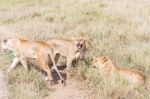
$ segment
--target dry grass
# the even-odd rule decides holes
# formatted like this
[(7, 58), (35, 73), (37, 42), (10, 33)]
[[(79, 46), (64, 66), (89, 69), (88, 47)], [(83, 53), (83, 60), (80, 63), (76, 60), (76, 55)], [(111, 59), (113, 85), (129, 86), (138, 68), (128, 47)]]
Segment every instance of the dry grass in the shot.
[[(7, 29), (14, 30), (9, 32), (16, 37), (35, 39), (39, 39), (46, 40), (51, 37), (59, 37), (68, 38), (68, 36), (82, 36), (89, 35), (92, 41), (91, 42), (93, 46), (89, 51), (85, 59), (89, 60), (98, 55), (105, 55), (110, 56), (116, 65), (123, 66), (134, 69), (138, 70), (145, 74), (147, 78), (148, 90), (146, 90), (140, 86), (137, 87), (130, 85), (119, 78), (115, 80), (113, 76), (109, 78), (103, 78), (99, 73), (92, 69), (86, 64), (79, 64), (84, 66), (80, 69), (82, 78), (83, 76), (87, 77), (86, 83), (87, 81), (88, 86), (93, 87), (94, 93), (90, 97), (94, 99), (146, 99), (150, 98), (149, 92), (150, 90), (150, 83), (149, 79), (150, 75), (150, 35), (150, 0), (85, 0), (0, 0), (0, 26), (4, 26)], [(10, 95), (11, 99), (39, 99), (48, 98), (49, 91), (42, 79), (42, 74), (35, 70), (33, 68), (30, 73), (21, 72), (22, 68), (18, 68), (9, 75), (8, 73)], [(10, 53), (6, 55), (1, 54), (1, 66), (5, 71), (9, 64), (12, 58)]]

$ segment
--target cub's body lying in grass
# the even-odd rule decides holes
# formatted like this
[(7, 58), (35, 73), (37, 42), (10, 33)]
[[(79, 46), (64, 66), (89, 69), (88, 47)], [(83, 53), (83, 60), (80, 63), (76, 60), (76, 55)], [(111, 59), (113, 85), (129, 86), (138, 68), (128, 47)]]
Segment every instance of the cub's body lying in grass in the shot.
[(134, 84), (143, 85), (145, 84), (146, 80), (145, 76), (143, 75), (139, 72), (132, 70), (129, 69), (116, 67), (108, 57), (102, 56), (100, 56), (96, 58), (92, 61), (92, 65), (93, 67), (98, 69), (102, 72), (107, 73), (105, 74), (110, 74), (114, 72), (118, 73), (118, 74), (129, 82)]
[(2, 48), (3, 50), (7, 49), (13, 51), (15, 58), (14, 58), (12, 63), (9, 69), (7, 70), (10, 71), (17, 66), (17, 65), (20, 61), (21, 63), (25, 68), (27, 71), (28, 69), (27, 58), (34, 58), (40, 63), (40, 67), (47, 73), (47, 78), (46, 76), (45, 80), (53, 80), (51, 73), (51, 68), (52, 66), (49, 67), (49, 61), (52, 60), (52, 62), (54, 65), (53, 67), (59, 75), (62, 81), (63, 81), (62, 77), (58, 71), (57, 67), (56, 67), (53, 55), (53, 51), (51, 47), (47, 43), (39, 41), (26, 40), (22, 39), (18, 39), (14, 38), (15, 39), (6, 39), (2, 41)]

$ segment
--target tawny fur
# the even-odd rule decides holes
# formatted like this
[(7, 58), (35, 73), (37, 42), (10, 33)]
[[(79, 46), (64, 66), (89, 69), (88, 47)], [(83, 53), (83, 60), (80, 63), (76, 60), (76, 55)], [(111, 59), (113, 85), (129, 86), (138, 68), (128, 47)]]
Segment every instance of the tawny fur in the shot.
[(54, 50), (55, 61), (57, 64), (58, 58), (59, 60), (60, 55), (66, 57), (67, 59), (67, 78), (71, 78), (72, 74), (71, 75), (71, 70), (72, 62), (75, 60), (84, 59), (84, 58), (86, 51), (86, 40), (80, 37), (80, 38), (71, 39), (71, 40), (66, 39), (54, 38), (49, 39), (47, 42)]
[(2, 45), (1, 44), (3, 50), (4, 49), (8, 49), (12, 51), (13, 51), (15, 57), (9, 69), (7, 70), (10, 71), (17, 66), (17, 65), (20, 61), (21, 63), (26, 69), (27, 71), (28, 69), (27, 58), (33, 58), (37, 59), (37, 60), (40, 64), (41, 68), (46, 72), (48, 77), (44, 78), (47, 80), (53, 80), (51, 73), (51, 68), (49, 68), (49, 64), (50, 60), (51, 60), (54, 66), (53, 66), (59, 75), (61, 79), (62, 79), (62, 78), (56, 67), (53, 55), (53, 51), (51, 47), (51, 46), (44, 42), (40, 41), (36, 41), (21, 39), (13, 38), (11, 39), (7, 39), (3, 40)]
[(146, 80), (145, 76), (141, 73), (137, 71), (125, 68), (120, 68), (114, 65), (110, 58), (108, 57), (103, 56), (99, 56), (97, 57), (92, 61), (92, 65), (93, 67), (98, 69), (102, 72), (107, 73), (105, 74), (110, 74), (114, 72), (118, 73), (118, 74), (129, 82), (135, 84), (145, 85), (146, 81)]

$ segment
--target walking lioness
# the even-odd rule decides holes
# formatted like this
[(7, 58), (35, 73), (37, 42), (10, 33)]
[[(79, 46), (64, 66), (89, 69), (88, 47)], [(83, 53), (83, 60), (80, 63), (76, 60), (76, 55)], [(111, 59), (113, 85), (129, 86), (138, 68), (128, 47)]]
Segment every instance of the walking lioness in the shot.
[(37, 59), (37, 60), (40, 64), (41, 68), (47, 73), (47, 77), (44, 79), (49, 80), (53, 80), (51, 73), (51, 67), (49, 67), (49, 60), (51, 59), (54, 66), (53, 67), (56, 71), (60, 77), (63, 83), (63, 79), (58, 70), (55, 64), (55, 62), (53, 56), (53, 52), (52, 48), (48, 44), (44, 42), (38, 41), (27, 40), (14, 38), (15, 39), (11, 38), (13, 39), (6, 39), (2, 41), (2, 48), (3, 50), (8, 49), (12, 51), (13, 51), (15, 58), (14, 58), (12, 63), (9, 69), (7, 70), (9, 71), (16, 67), (19, 62), (23, 65), (26, 70), (28, 70), (27, 58), (33, 58)]
[(139, 72), (132, 70), (129, 69), (116, 67), (110, 59), (110, 58), (103, 56), (98, 56), (100, 57), (96, 57), (92, 62), (92, 66), (95, 68), (99, 69), (99, 70), (108, 74), (113, 73), (111, 72), (115, 72), (117, 73), (125, 79), (130, 82), (134, 84), (138, 84), (143, 85), (145, 84), (146, 80), (145, 76)]
[(71, 76), (71, 69), (70, 71), (72, 63), (75, 60), (83, 59), (85, 55), (86, 49), (86, 40), (84, 38), (80, 37), (78, 38), (76, 38), (72, 40), (63, 39), (53, 38), (49, 39), (47, 42), (54, 50), (55, 61), (57, 64), (58, 58), (59, 60), (60, 55), (63, 56), (67, 58), (67, 78), (71, 78), (72, 74)]

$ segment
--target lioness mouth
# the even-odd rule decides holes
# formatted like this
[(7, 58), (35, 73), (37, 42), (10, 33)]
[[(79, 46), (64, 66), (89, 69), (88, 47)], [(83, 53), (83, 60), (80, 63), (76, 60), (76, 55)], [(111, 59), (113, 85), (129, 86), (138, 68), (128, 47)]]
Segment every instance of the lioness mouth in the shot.
[(78, 44), (76, 45), (78, 49), (81, 49), (82, 48), (82, 44)]

